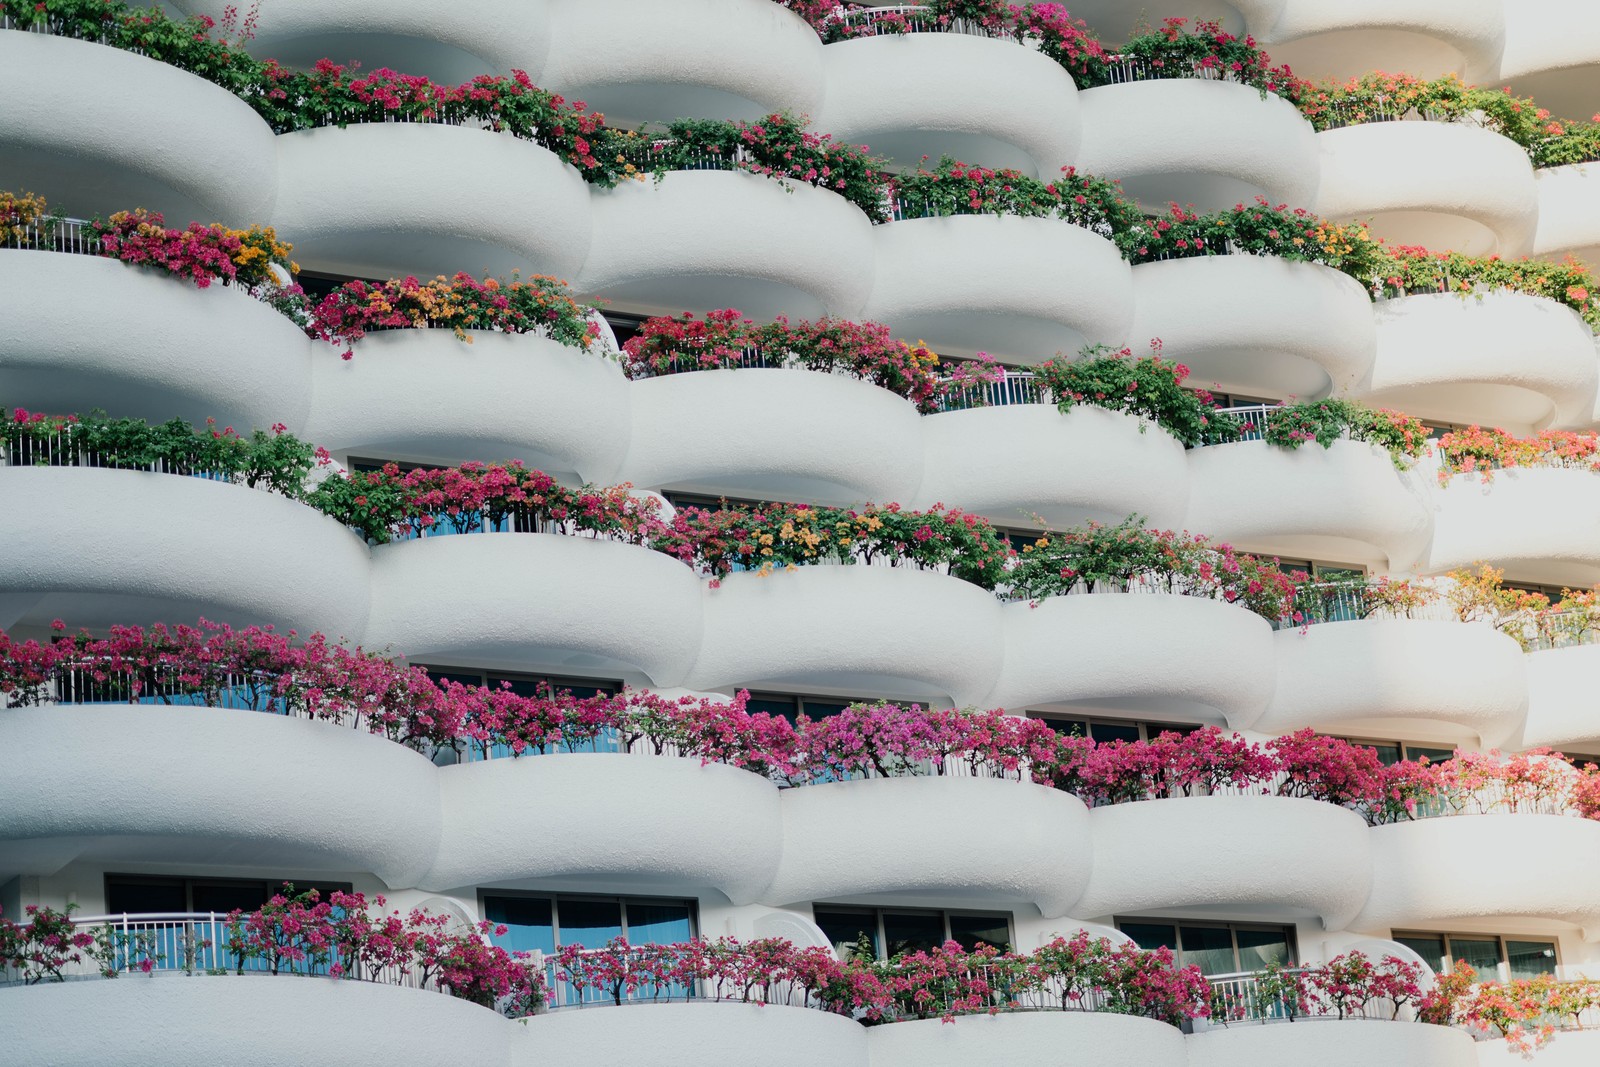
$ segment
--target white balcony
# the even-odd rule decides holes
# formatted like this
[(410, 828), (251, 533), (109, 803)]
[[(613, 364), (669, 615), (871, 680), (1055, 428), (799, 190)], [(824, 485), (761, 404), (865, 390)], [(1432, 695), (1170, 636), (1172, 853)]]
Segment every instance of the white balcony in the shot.
[(282, 238), (294, 244), (296, 260), (309, 269), (368, 278), (471, 274), (543, 273), (570, 280), (584, 261), (591, 237), (590, 193), (583, 179), (552, 152), (507, 134), (444, 124), (399, 122), (332, 127), (281, 135), (278, 139), (278, 199), (271, 220)]
[(1499, 567), (1520, 580), (1584, 587), (1600, 582), (1600, 476), (1581, 469), (1531, 468), (1493, 471), (1487, 482), (1476, 473), (1456, 475), (1436, 497), (1438, 512), (1427, 569), (1435, 572), (1470, 566), (1480, 561)]
[(873, 227), (859, 207), (835, 193), (803, 183), (785, 183), (748, 173), (725, 171), (682, 171), (593, 192), (594, 236), (590, 254), (574, 284), (581, 291), (636, 310), (670, 314), (733, 307), (756, 319), (815, 317), (825, 313), (855, 318), (873, 282)]
[(630, 383), (631, 433), (618, 477), (643, 487), (669, 486), (737, 497), (850, 504), (909, 500), (922, 479), (924, 464), (921, 419), (913, 405), (887, 390), (849, 377), (803, 370), (727, 369), (673, 374)]
[(1273, 689), (1273, 637), (1267, 621), (1243, 608), (1216, 600), (1178, 595), (1099, 593), (1051, 597), (1033, 607), (1021, 602), (1004, 608), (1005, 671), (983, 704), (1017, 710), (1040, 704), (1057, 704), (1225, 719), (1231, 726), (1248, 727), (1266, 708)]
[(1585, 0), (1504, 0), (1505, 43), (1494, 85), (1509, 85), (1515, 94), (1531, 98), (1560, 118), (1583, 119), (1600, 110), (1600, 87), (1596, 81), (1600, 60), (1600, 11)]
[(1489, 745), (1502, 743), (1516, 729), (1528, 704), (1521, 650), (1516, 642), (1485, 624), (1402, 619), (1367, 619), (1280, 630), (1274, 637), (1278, 659), (1276, 687), (1270, 707), (1254, 726), (1260, 732), (1278, 734), (1310, 727), (1326, 731), (1370, 731), (1380, 737), (1402, 732), (1408, 723), (1444, 723), (1474, 731)]
[(1528, 706), (1518, 748), (1543, 746), (1587, 752), (1600, 745), (1600, 718), (1594, 714), (1592, 700), (1593, 680), (1600, 669), (1600, 644), (1532, 652), (1526, 657)]
[(848, 1017), (803, 1007), (728, 1003), (694, 1002), (690, 1003), (629, 1005), (617, 1010), (600, 1009), (556, 1012), (529, 1023), (511, 1061), (513, 1067), (537, 1067), (542, 1064), (609, 1064), (642, 1063), (690, 1067), (813, 1067), (820, 1063), (851, 1067), (866, 1067), (868, 1030)]
[(455, 658), (521, 669), (550, 669), (585, 675), (598, 670), (640, 670), (657, 686), (678, 685), (701, 644), (701, 588), (692, 570), (673, 558), (637, 546), (552, 534), (484, 533), (431, 537), (373, 549), (371, 621), (363, 640), (370, 647), (396, 647), (416, 662)]
[(1436, 293), (1379, 302), (1374, 311), (1377, 323), (1377, 354), (1369, 377), (1357, 388), (1357, 395), (1372, 405), (1396, 408), (1416, 417), (1502, 427), (1512, 432), (1585, 426), (1594, 418), (1597, 366), (1594, 337), (1576, 312), (1551, 300), (1505, 291), (1466, 294)]
[(826, 95), (815, 124), (844, 142), (868, 144), (874, 154), (914, 169), (924, 157), (936, 162), (942, 155), (993, 169), (1012, 168), (1047, 182), (1058, 176), (1062, 167), (1077, 163), (1081, 129), (1078, 93), (1069, 74), (1054, 61), (1013, 41), (961, 34), (932, 32), (864, 37), (824, 48)]
[[(837, 782), (787, 790), (782, 793), (783, 853), (776, 877), (761, 899), (776, 905), (822, 900), (907, 897), (960, 905), (1035, 904), (1048, 919), (1064, 916), (1090, 879), (1090, 814), (1077, 797), (1048, 787), (1011, 780), (940, 776)], [(891, 834), (849, 832), (846, 827), (894, 828)]]
[(1317, 135), (1295, 107), (1279, 96), (1233, 82), (1188, 78), (1162, 79), (1098, 87), (1080, 94), (1084, 132), (1078, 163), (1084, 172), (1119, 178), (1125, 191), (1149, 210), (1164, 211), (1169, 202), (1193, 206), (1201, 212), (1224, 210), (1264, 195), (1274, 204), (1307, 205), (1313, 201), (1320, 181), (1321, 162)]
[(1479, 1045), (1463, 1030), (1408, 1021), (1314, 1019), (1288, 1024), (1261, 1025), (1243, 1022), (1188, 1037), (1189, 1067), (1279, 1067), (1289, 1063), (1297, 1067), (1343, 1067), (1350, 1064), (1389, 1064), (1410, 1067), (1479, 1067)]
[(614, 120), (667, 122), (679, 118), (754, 119), (779, 110), (816, 114), (824, 92), (823, 49), (815, 32), (800, 18), (768, 0), (676, 0), (668, 5), (650, 0), (549, 0), (554, 37), (539, 85), (582, 101)]
[(354, 345), (352, 360), (340, 360), (337, 349), (323, 345), (312, 365), (313, 417), (303, 435), (340, 455), (427, 460), (449, 466), (469, 460), (492, 462), (521, 459), (527, 466), (597, 480), (612, 478), (631, 433), (629, 384), (618, 365), (601, 353), (599, 343), (584, 351), (535, 335), (470, 330), (470, 344), (447, 329), (404, 329), (371, 333)]
[(1111, 242), (1085, 229), (1057, 219), (968, 215), (896, 221), (876, 228), (876, 280), (862, 317), (888, 324), (899, 337), (923, 338), (940, 353), (968, 356), (980, 350), (1009, 361), (1038, 363), (1059, 353), (1071, 355), (1086, 343), (1123, 344), (1128, 338), (1134, 310), (1129, 267)]
[[(1568, 922), (1583, 928), (1585, 940), (1600, 934), (1600, 902), (1592, 888), (1600, 878), (1600, 823), (1574, 816), (1515, 813), (1429, 819), (1372, 828), (1372, 893), (1360, 915), (1350, 924), (1353, 929), (1376, 931), (1392, 928), (1444, 927), (1453, 922), (1530, 917)], [(1504, 857), (1509, 846), (1518, 856), (1538, 857), (1538, 862), (1493, 861), (1490, 857)]]
[(437, 787), (443, 810), (443, 830), (437, 857), (418, 885), (440, 891), (479, 885), (531, 881), (547, 888), (696, 896), (710, 887), (739, 904), (750, 903), (769, 885), (777, 868), (784, 839), (779, 790), (763, 777), (728, 766), (689, 758), (619, 753), (572, 753), (501, 758), (440, 768)]
[[(315, 0), (268, 0), (248, 48), (255, 56), (276, 58), (286, 66), (309, 68), (319, 59), (328, 58), (341, 63), (354, 60), (363, 74), (383, 67), (456, 85), (484, 73), (506, 74), (513, 69), (524, 69), (537, 83), (551, 43), (547, 0), (488, 0), (449, 10), (420, 0), (359, 0), (330, 4)], [(222, 0), (176, 0), (173, 6), (190, 13), (207, 14), (220, 22), (229, 4)]]
[(737, 573), (723, 579), (720, 588), (706, 590), (704, 636), (695, 665), (683, 684), (697, 690), (721, 690), (734, 685), (752, 688), (800, 686), (870, 695), (888, 693), (909, 697), (949, 699), (959, 706), (978, 701), (999, 676), (1005, 649), (999, 623), (1000, 605), (988, 590), (944, 574), (872, 565), (823, 566), (769, 574)]
[(1533, 252), (1537, 256), (1558, 260), (1570, 255), (1575, 256), (1593, 269), (1600, 265), (1600, 181), (1600, 162), (1540, 169), (1536, 174), (1539, 212)]
[[(449, 1067), (462, 1063), (507, 1065), (514, 1046), (523, 1046), (517, 1027), (487, 1009), (442, 993), (366, 982), (287, 976), (127, 976), (114, 980), (95, 980), (5, 989), (7, 1010), (0, 1014), (0, 1043), (18, 1063), (81, 1067), (114, 1063), (128, 1067), (197, 1067), (216, 1063), (222, 1048), (230, 1064), (245, 1067), (336, 1062), (354, 1067)], [(263, 1025), (264, 1018), (294, 1020), (290, 1025)]]
[(0, 30), (0, 98), (17, 102), (0, 113), (0, 188), (44, 194), (53, 208), (83, 217), (142, 207), (168, 215), (167, 223), (181, 229), (191, 221), (223, 221), (236, 225), (267, 219), (276, 193), (275, 151), (272, 130), (248, 105), (228, 91), (170, 65), (124, 51), (78, 40), (12, 30)]
[(1086, 520), (1117, 523), (1130, 514), (1143, 514), (1155, 528), (1181, 527), (1189, 488), (1184, 448), (1175, 438), (1141, 418), (1080, 404), (1064, 415), (1051, 404), (1006, 404), (928, 416), (922, 423), (926, 467), (916, 499), (923, 508), (941, 502), (977, 513), (1005, 526), (1032, 528), (1035, 516), (1055, 526), (1071, 526)]
[(1178, 1029), (1158, 1021), (1135, 1016), (1075, 1011), (962, 1016), (955, 1025), (936, 1019), (900, 1022), (867, 1030), (873, 1067), (965, 1067), (977, 1063), (1004, 1063), (1014, 1067), (1188, 1067), (1185, 1038)]
[(0, 320), (0, 391), (7, 405), (52, 412), (86, 412), (100, 407), (112, 415), (144, 417), (155, 424), (177, 416), (200, 425), (208, 416), (242, 431), (283, 422), (300, 433), (310, 410), (311, 345), (291, 320), (237, 288), (215, 284), (202, 291), (188, 281), (102, 257), (41, 251), (0, 250), (0, 289), (7, 293), (17, 312)]
[(1320, 917), (1327, 929), (1343, 929), (1366, 900), (1374, 863), (1363, 818), (1343, 808), (1312, 800), (1266, 796), (1206, 796), (1120, 804), (1091, 810), (1095, 863), (1087, 891), (1071, 910), (1075, 915), (1096, 917), (1138, 912), (1204, 914), (1193, 909), (1216, 909), (1228, 913), (1268, 907), (1295, 914)]
[[(127, 864), (233, 864), (324, 872), (371, 871), (390, 886), (409, 887), (429, 867), (440, 836), (439, 790), (433, 765), (417, 753), (364, 730), (247, 710), (116, 704), (8, 709), (0, 718), (0, 741), (10, 751), (32, 753), (0, 782), (0, 877), (53, 875), (70, 862), (85, 861), (114, 869)], [(285, 789), (286, 776), (317, 785), (312, 789)]]
[(1318, 134), (1322, 147), (1322, 179), (1314, 207), (1318, 214), (1335, 219), (1369, 220), (1373, 234), (1394, 244), (1451, 250), (1470, 255), (1497, 254), (1508, 258), (1530, 253), (1538, 220), (1538, 192), (1530, 160), (1522, 147), (1492, 131), (1464, 124), (1427, 121), (1391, 121), (1350, 126)]
[(1260, 256), (1226, 254), (1140, 264), (1132, 269), (1136, 311), (1130, 336), (1136, 339), (1160, 337), (1172, 356), (1191, 367), (1190, 385), (1261, 395), (1309, 398), (1345, 391), (1370, 371), (1377, 345), (1370, 298), (1358, 282), (1330, 268)]
[(1502, 10), (1516, 0), (1345, 0), (1335, 5), (1316, 0), (1286, 0), (1274, 23), (1257, 31), (1275, 62), (1289, 64), (1297, 75), (1315, 80), (1352, 78), (1371, 71), (1401, 71), (1428, 79), (1456, 71), (1469, 83), (1493, 79), (1505, 34)]
[(306, 506), (265, 491), (198, 477), (86, 467), (0, 467), (0, 543), (8, 546), (0, 556), (0, 624), (45, 625), (57, 617), (85, 627), (193, 620), (199, 615), (224, 623), (271, 623), (305, 632), (320, 630), (333, 636), (360, 633), (367, 622), (367, 549), (344, 526)]
[(1291, 450), (1256, 440), (1195, 449), (1187, 455), (1191, 477), (1190, 507), (1183, 526), (1256, 553), (1274, 556), (1372, 563), (1380, 570), (1408, 570), (1426, 549), (1433, 526), (1427, 480), (1432, 470), (1397, 471), (1387, 450), (1364, 443), (1338, 439), (1328, 449), (1313, 441)]

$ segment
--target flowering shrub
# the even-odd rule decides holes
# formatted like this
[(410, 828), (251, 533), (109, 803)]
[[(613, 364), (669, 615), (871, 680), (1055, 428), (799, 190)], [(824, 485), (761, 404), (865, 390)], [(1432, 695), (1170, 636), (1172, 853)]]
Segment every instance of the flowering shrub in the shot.
[(381, 913), (387, 903), (380, 895), (371, 902), (381, 912), (374, 916), (364, 894), (333, 891), (325, 900), (315, 888), (296, 895), (292, 884), (287, 883), (256, 911), (235, 910), (229, 914), (226, 948), (240, 973), (259, 960), (270, 974), (288, 973), (398, 983), (412, 979), (420, 988), (432, 988), (515, 1017), (528, 1014), (545, 1002), (544, 973), (527, 962), (529, 953), (510, 953), (487, 942), (490, 924), (456, 932), (450, 931), (451, 918), (414, 909), (404, 917), (397, 912)]
[(923, 413), (939, 411), (942, 394), (939, 358), (922, 341), (914, 345), (892, 338), (886, 325), (829, 318), (793, 323), (785, 318), (760, 326), (732, 309), (710, 311), (704, 316), (657, 317), (646, 320), (623, 348), (625, 368), (632, 379), (677, 372), (746, 366), (801, 368), (828, 373), (844, 373), (872, 383), (908, 399)]
[[(508, 688), (434, 681), (426, 671), (313, 635), (300, 644), (267, 628), (232, 629), (202, 621), (201, 627), (115, 627), (106, 639), (59, 630), (53, 642), (17, 641), (0, 632), (0, 700), (11, 706), (72, 702), (146, 702), (249, 709), (301, 716), (365, 730), (430, 755), (443, 751), (484, 758), (592, 750), (645, 752), (729, 764), (788, 787), (858, 778), (957, 774), (1028, 781), (1073, 793), (1092, 806), (1228, 792), (1301, 797), (1350, 808), (1375, 825), (1435, 815), (1505, 811), (1600, 816), (1600, 772), (1543, 749), (1518, 754), (1460, 753), (1441, 763), (1402, 761), (1385, 767), (1372, 748), (1303, 730), (1262, 744), (1209, 727), (1186, 733), (1166, 732), (1147, 741), (1102, 743), (1056, 730), (1045, 720), (972, 709), (933, 709), (884, 703), (856, 704), (820, 720), (749, 712), (743, 692), (730, 701), (632, 691), (581, 698), (561, 691), (521, 695)], [(260, 959), (268, 958), (282, 915), (269, 911), (244, 932)], [(278, 953), (284, 966), (316, 963), (321, 941)]]
[(729, 168), (743, 170), (784, 182), (797, 181), (834, 191), (857, 205), (874, 222), (885, 222), (883, 161), (869, 155), (866, 146), (851, 145), (809, 130), (807, 119), (779, 111), (752, 122), (681, 119), (668, 124), (663, 139), (643, 139), (626, 151), (640, 172), (661, 176), (672, 170), (705, 168), (708, 156)]
[(1047, 183), (1013, 170), (993, 170), (943, 157), (932, 170), (924, 168), (894, 176), (889, 194), (896, 200), (896, 218), (919, 218), (972, 214), (986, 214), (1057, 218), (1090, 230), (1124, 246), (1143, 218), (1137, 207), (1124, 197), (1117, 182), (1078, 173), (1074, 167), (1064, 167), (1061, 176)]
[(1169, 949), (1149, 951), (1080, 933), (1070, 941), (1060, 938), (1027, 956), (984, 944), (968, 950), (955, 941), (879, 961), (866, 946), (841, 963), (829, 948), (802, 948), (774, 937), (744, 943), (731, 938), (659, 944), (631, 944), (620, 936), (597, 950), (564, 945), (556, 957), (556, 982), (573, 990), (579, 1001), (648, 1001), (696, 996), (719, 1000), (803, 1005), (856, 1017), (869, 1024), (938, 1017), (950, 1022), (959, 1016), (1013, 1010), (1085, 1010), (1137, 1015), (1177, 1025), (1207, 1013), (1211, 990), (1197, 967), (1176, 968)]
[(1135, 263), (1209, 255), (1238, 254), (1268, 255), (1293, 261), (1313, 262), (1338, 267), (1343, 263), (1343, 255), (1324, 230), (1328, 224), (1305, 209), (1273, 204), (1259, 196), (1253, 204), (1240, 203), (1228, 210), (1203, 215), (1172, 202), (1165, 213), (1142, 221), (1128, 242), (1129, 259)]
[(20, 975), (25, 985), (65, 981), (64, 969), (87, 959), (100, 960), (96, 952), (99, 942), (91, 931), (76, 929), (70, 914), (77, 905), (69, 904), (65, 911), (59, 912), (47, 907), (28, 905), (24, 909), (29, 922), (22, 925), (0, 915), (0, 973), (13, 972)]
[(44, 198), (28, 192), (16, 193), (0, 189), (0, 245), (10, 245), (18, 247), (31, 247), (28, 243), (37, 227), (48, 225), (52, 218)]
[(1274, 622), (1291, 615), (1295, 588), (1293, 581), (1272, 563), (1194, 534), (1145, 529), (1141, 516), (1132, 516), (1113, 527), (1093, 522), (1065, 532), (1051, 532), (1024, 548), (1016, 566), (1007, 575), (1007, 587), (1012, 596), (1032, 601), (1067, 594), (1080, 586), (1091, 592), (1101, 585), (1118, 590), (1153, 590), (1219, 599), (1241, 605)]
[(1495, 469), (1550, 467), (1600, 471), (1600, 435), (1590, 432), (1545, 430), (1527, 438), (1518, 438), (1498, 428), (1484, 428), (1474, 425), (1464, 430), (1444, 433), (1436, 444), (1443, 459), (1440, 474), (1441, 484), (1458, 473), (1477, 473), (1485, 481), (1491, 480)]
[(1034, 376), (1064, 414), (1080, 403), (1149, 419), (1189, 448), (1237, 440), (1240, 431), (1236, 421), (1216, 407), (1209, 393), (1182, 388), (1189, 374), (1189, 367), (1162, 358), (1160, 340), (1151, 341), (1152, 356), (1134, 359), (1130, 349), (1112, 350), (1103, 345), (1085, 347), (1073, 360), (1057, 357), (1037, 365)]
[(1322, 400), (1283, 405), (1267, 413), (1261, 438), (1269, 444), (1294, 450), (1311, 441), (1327, 448), (1341, 438), (1368, 443), (1387, 450), (1396, 469), (1406, 470), (1428, 450), (1427, 428), (1419, 420), (1392, 410), (1372, 408), (1354, 401), (1330, 398)]
[(1477, 972), (1469, 965), (1458, 962), (1450, 973), (1439, 976), (1436, 986), (1422, 999), (1418, 1019), (1436, 1025), (1459, 1025), (1480, 1037), (1503, 1038), (1511, 1050), (1527, 1055), (1548, 1042), (1558, 1029), (1583, 1029), (1582, 1013), (1600, 1006), (1600, 983), (1590, 979), (1563, 981), (1549, 975), (1503, 981), (1477, 981)]
[(171, 473), (203, 475), (270, 491), (297, 500), (304, 496), (303, 486), (318, 461), (326, 461), (327, 453), (300, 440), (279, 423), (269, 432), (257, 429), (243, 437), (231, 427), (217, 428), (213, 419), (201, 430), (179, 419), (153, 426), (140, 419), (107, 417), (104, 413), (56, 416), (16, 408), (8, 418), (0, 417), (0, 442), (11, 465), (88, 466), (146, 470), (154, 466)]
[(564, 487), (544, 472), (525, 468), (515, 461), (505, 465), (468, 463), (456, 468), (400, 470), (397, 464), (385, 464), (380, 470), (333, 475), (321, 481), (305, 497), (306, 503), (346, 524), (370, 541), (383, 544), (396, 537), (417, 537), (433, 530), (466, 533), (482, 530), (510, 529), (521, 532), (555, 532), (606, 538), (642, 545), (657, 527), (658, 499), (630, 494), (628, 485)]
[(1600, 157), (1600, 117), (1586, 122), (1558, 119), (1531, 99), (1515, 96), (1508, 88), (1469, 87), (1452, 73), (1429, 81), (1409, 75), (1374, 72), (1340, 83), (1302, 84), (1295, 98), (1298, 107), (1318, 131), (1349, 125), (1402, 119), (1412, 115), (1435, 121), (1466, 122), (1493, 130), (1526, 150), (1535, 168), (1587, 162)]
[(877, 560), (896, 566), (943, 570), (953, 576), (992, 590), (1002, 577), (1011, 550), (984, 518), (938, 505), (926, 511), (909, 511), (896, 504), (849, 509), (770, 504), (753, 507), (707, 509), (684, 507), (655, 535), (654, 546), (719, 578), (737, 569), (763, 572), (825, 561), (872, 563)]
[(372, 330), (398, 328), (450, 328), (458, 337), (470, 343), (466, 330), (491, 330), (510, 333), (538, 332), (561, 344), (587, 349), (598, 336), (598, 328), (589, 319), (592, 308), (572, 299), (564, 282), (538, 274), (524, 281), (514, 274), (506, 283), (490, 277), (480, 281), (465, 273), (458, 273), (452, 278), (439, 277), (423, 283), (414, 277), (371, 284), (358, 280), (344, 283), (310, 308), (307, 334), (334, 343), (352, 343)]
[(162, 214), (138, 210), (113, 213), (108, 220), (93, 219), (86, 228), (89, 235), (99, 241), (103, 255), (129, 264), (153, 266), (205, 288), (215, 281), (253, 289), (273, 283), (268, 267), (275, 262), (286, 262), (292, 272), (299, 268), (287, 259), (293, 247), (277, 239), (274, 229), (255, 226), (246, 231), (232, 230), (218, 224), (191, 223), (184, 231), (166, 228)]
[(1231, 80), (1258, 89), (1263, 97), (1270, 92), (1292, 97), (1301, 91), (1302, 84), (1286, 66), (1273, 66), (1270, 58), (1250, 35), (1241, 38), (1224, 30), (1215, 20), (1196, 20), (1191, 29), (1188, 18), (1164, 18), (1161, 28), (1132, 36), (1112, 54), (1102, 51), (1098, 63), (1090, 66), (1087, 85), (1080, 83), (1080, 88), (1131, 81), (1165, 78), (1199, 78)]
[(1450, 291), (1464, 296), (1485, 290), (1505, 290), (1549, 299), (1574, 309), (1592, 329), (1600, 329), (1600, 285), (1588, 268), (1570, 257), (1561, 263), (1529, 258), (1471, 257), (1455, 252), (1433, 252), (1419, 247), (1401, 246), (1390, 249), (1376, 281), (1379, 288), (1399, 295)]
[(1448, 604), (1462, 622), (1485, 621), (1519, 642), (1525, 651), (1542, 648), (1591, 642), (1600, 628), (1600, 589), (1583, 591), (1564, 589), (1561, 598), (1553, 603), (1546, 595), (1504, 586), (1503, 570), (1482, 563), (1470, 568), (1461, 568), (1450, 572), (1436, 595)]

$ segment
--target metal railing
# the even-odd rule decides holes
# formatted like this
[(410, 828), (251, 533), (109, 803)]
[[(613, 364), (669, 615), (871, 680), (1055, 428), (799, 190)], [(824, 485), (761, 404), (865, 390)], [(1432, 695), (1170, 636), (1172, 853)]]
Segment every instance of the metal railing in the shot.
[(1145, 57), (1113, 55), (1106, 57), (1100, 70), (1099, 85), (1114, 85), (1156, 80), (1187, 79), (1240, 82), (1237, 73), (1221, 64), (1207, 65), (1197, 61), (1171, 60), (1155, 60)]
[(1282, 405), (1274, 404), (1257, 404), (1218, 409), (1219, 413), (1226, 414), (1238, 422), (1241, 430), (1239, 441), (1258, 441), (1263, 439), (1267, 420), (1271, 413), (1280, 409)]
[(49, 216), (21, 222), (7, 223), (0, 231), (4, 233), (4, 240), (0, 240), (0, 248), (49, 251), (96, 256), (104, 255), (102, 241), (88, 230), (88, 220), (61, 216)]
[(666, 158), (668, 149), (672, 149), (672, 170), (686, 171), (739, 169), (753, 162), (753, 155), (743, 146), (736, 146), (731, 154), (716, 149), (704, 147), (691, 147), (686, 151), (674, 148), (680, 143), (673, 139), (641, 140), (635, 144), (625, 146), (619, 150), (619, 155), (627, 162), (642, 170), (652, 170), (661, 159)]
[(698, 357), (691, 353), (674, 353), (662, 367), (642, 367), (630, 375), (642, 378), (720, 369), (781, 369), (788, 366), (786, 353), (769, 354), (766, 350), (754, 347), (746, 347), (731, 355), (718, 357), (718, 362), (710, 365), (702, 363)]
[(1308, 987), (1307, 979), (1316, 969), (1303, 967), (1280, 970), (1275, 979), (1264, 983), (1270, 972), (1240, 972), (1206, 976), (1212, 990), (1212, 1013), (1209, 1019), (1197, 1022), (1196, 1030), (1213, 1029), (1239, 1023), (1289, 1022), (1308, 1019), (1354, 1019), (1391, 1020), (1408, 1017), (1401, 1014), (1402, 1008), (1389, 998), (1374, 997), (1362, 1002), (1348, 1002), (1342, 1006), (1328, 1002), (1314, 989)]
[(244, 474), (208, 467), (201, 463), (163, 457), (147, 460), (120, 456), (90, 446), (84, 438), (84, 434), (71, 423), (54, 433), (22, 436), (0, 441), (0, 466), (31, 467), (82, 467), (133, 471), (192, 477), (241, 485), (248, 484)]
[[(907, 33), (935, 32), (964, 34), (995, 39), (1017, 39), (1015, 35), (1002, 28), (993, 28), (969, 19), (957, 18), (941, 23), (925, 5), (900, 4), (863, 8), (838, 7), (829, 20), (848, 29), (848, 37), (895, 36)], [(885, 26), (885, 16), (898, 16), (901, 20)]]
[[(94, 937), (94, 948), (78, 952), (79, 961), (65, 963), (60, 974), (67, 979), (99, 977), (109, 971), (120, 976), (170, 971), (189, 974), (228, 973), (328, 976), (337, 972), (348, 978), (416, 988), (438, 989), (434, 980), (422, 981), (417, 972), (394, 965), (374, 971), (355, 959), (344, 959), (335, 951), (323, 962), (246, 958), (229, 948), (230, 922), (226, 912), (173, 912), (85, 916), (73, 918), (73, 932)], [(0, 967), (0, 982), (15, 983), (23, 980), (19, 967)]]
[(938, 379), (941, 390), (939, 401), (939, 412), (959, 411), (982, 407), (1051, 403), (1047, 392), (1032, 371), (1006, 371), (1002, 379), (991, 382), (975, 382), (952, 388), (952, 378), (945, 377)]

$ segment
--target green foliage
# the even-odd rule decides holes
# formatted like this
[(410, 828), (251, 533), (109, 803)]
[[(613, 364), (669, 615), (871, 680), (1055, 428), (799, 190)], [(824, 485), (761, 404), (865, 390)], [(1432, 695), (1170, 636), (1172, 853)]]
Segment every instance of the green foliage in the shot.
[(1040, 364), (1035, 371), (1038, 380), (1054, 399), (1064, 414), (1080, 403), (1149, 419), (1189, 448), (1238, 440), (1239, 424), (1213, 404), (1208, 394), (1192, 392), (1182, 387), (1190, 368), (1161, 358), (1159, 344), (1153, 342), (1154, 356), (1134, 359), (1129, 349), (1114, 351), (1103, 345), (1085, 347), (1073, 361), (1058, 357)]

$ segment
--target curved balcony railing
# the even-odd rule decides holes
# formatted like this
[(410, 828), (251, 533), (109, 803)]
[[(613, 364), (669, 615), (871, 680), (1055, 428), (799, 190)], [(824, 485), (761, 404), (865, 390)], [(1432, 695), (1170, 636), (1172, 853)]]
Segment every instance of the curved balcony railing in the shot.
[(959, 386), (949, 376), (938, 379), (941, 390), (939, 409), (941, 413), (983, 407), (1050, 403), (1049, 393), (1038, 381), (1034, 373), (1027, 371), (1006, 371), (999, 381), (976, 382)]
[(0, 248), (27, 250), (43, 250), (97, 256), (104, 255), (103, 246), (100, 239), (87, 231), (88, 220), (61, 216), (10, 223), (0, 231), (6, 236), (0, 242)]
[[(964, 34), (995, 39), (1016, 39), (1003, 30), (986, 26), (979, 22), (964, 18), (955, 18), (942, 23), (925, 5), (902, 4), (848, 9), (841, 5), (828, 20), (843, 29), (846, 36), (853, 38), (877, 36), (895, 36), (907, 33), (935, 32)], [(894, 19), (893, 23), (885, 23), (888, 18)]]

